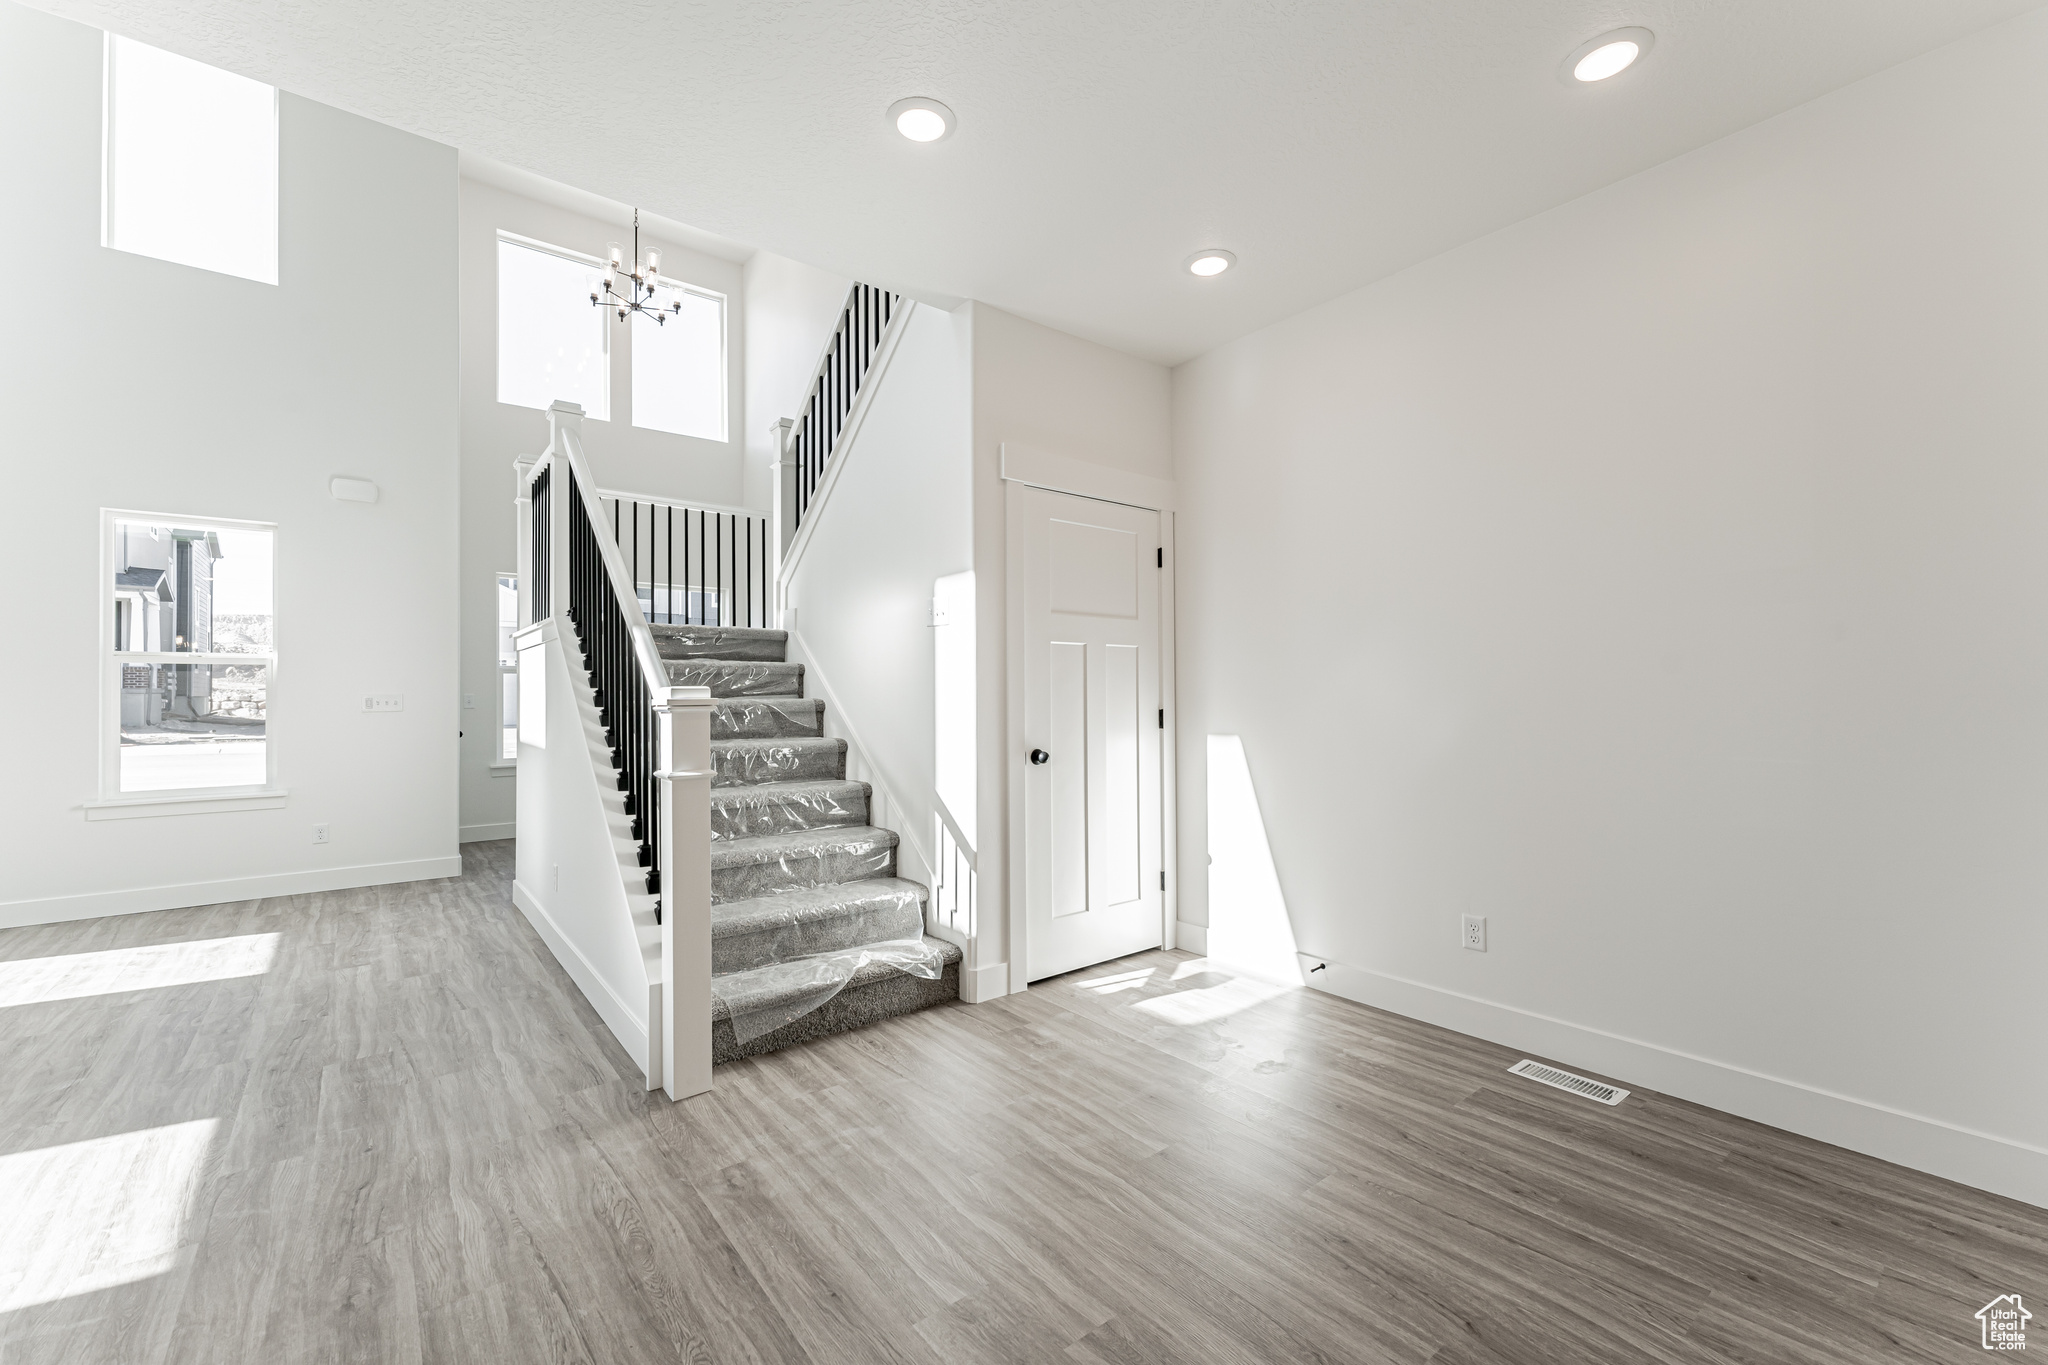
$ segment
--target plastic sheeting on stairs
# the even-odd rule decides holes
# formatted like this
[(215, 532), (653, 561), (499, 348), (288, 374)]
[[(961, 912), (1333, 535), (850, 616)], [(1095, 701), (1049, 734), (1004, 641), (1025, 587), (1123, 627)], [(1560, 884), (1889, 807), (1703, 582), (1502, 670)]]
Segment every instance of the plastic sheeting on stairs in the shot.
[(738, 1043), (742, 1046), (824, 1006), (844, 989), (857, 972), (870, 964), (885, 964), (926, 980), (938, 980), (944, 971), (944, 956), (936, 944), (919, 937), (871, 943), (855, 948), (784, 961), (750, 971), (711, 978), (714, 996), (724, 1005)]

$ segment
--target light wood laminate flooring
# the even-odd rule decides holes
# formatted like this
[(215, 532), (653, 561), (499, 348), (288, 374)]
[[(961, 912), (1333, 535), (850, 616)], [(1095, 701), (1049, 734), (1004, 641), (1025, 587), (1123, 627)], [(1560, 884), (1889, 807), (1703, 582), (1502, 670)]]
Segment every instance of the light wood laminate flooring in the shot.
[(753, 1362), (1433, 1362), (1437, 1365), (1983, 1360), (1974, 1312), (1999, 1293), (2048, 1294), (2048, 1213), (1650, 1093), (1609, 1109), (1505, 1075), (1518, 1053), (1309, 991), (1275, 992), (1177, 953), (1153, 953), (1080, 972), (990, 1005), (945, 1007), (720, 1070), (715, 1093), (674, 1106), (643, 1092), (635, 1069), (509, 901), (510, 844), (468, 845), (463, 879), (0, 931), (0, 1363)]

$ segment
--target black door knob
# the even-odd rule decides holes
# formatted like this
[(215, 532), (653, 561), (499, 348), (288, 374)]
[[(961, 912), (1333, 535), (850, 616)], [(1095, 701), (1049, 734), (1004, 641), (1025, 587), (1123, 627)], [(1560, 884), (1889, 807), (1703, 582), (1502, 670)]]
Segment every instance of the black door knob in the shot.
[(1029, 755), (1030, 762), (1034, 765), (1044, 765), (1050, 761), (1050, 756), (1048, 752), (1042, 749), (1034, 748)]

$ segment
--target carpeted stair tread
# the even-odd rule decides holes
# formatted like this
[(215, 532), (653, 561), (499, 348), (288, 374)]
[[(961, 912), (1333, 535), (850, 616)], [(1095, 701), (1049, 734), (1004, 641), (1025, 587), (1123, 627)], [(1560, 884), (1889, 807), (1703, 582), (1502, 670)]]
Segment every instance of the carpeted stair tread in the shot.
[(784, 661), (787, 650), (787, 631), (704, 625), (655, 625), (649, 627), (660, 655), (665, 659), (715, 659), (729, 661)]
[(824, 885), (781, 894), (715, 905), (711, 916), (712, 970), (717, 975), (756, 969), (780, 961), (858, 947), (866, 943), (914, 938), (922, 935), (926, 889), (917, 883), (897, 878), (874, 878), (855, 882)]
[(867, 783), (843, 780), (821, 780), (742, 786), (714, 786), (710, 794), (710, 818), (713, 841), (721, 841), (868, 823), (871, 793)]
[(786, 662), (691, 658), (664, 660), (671, 686), (696, 686), (709, 688), (714, 698), (733, 697), (773, 697), (802, 696), (804, 665)]
[(847, 746), (844, 739), (817, 737), (758, 738), (713, 742), (710, 747), (715, 786), (741, 786), (788, 782), (811, 782), (844, 778)]
[(830, 884), (895, 876), (897, 833), (867, 825), (858, 825), (713, 842), (710, 852), (712, 901), (714, 905)]
[(716, 699), (710, 716), (710, 737), (715, 741), (745, 738), (767, 738), (817, 736), (822, 733), (823, 705), (821, 700), (799, 697), (743, 696)]
[[(714, 1021), (729, 1020), (735, 1004), (744, 1012), (768, 1008), (811, 992), (810, 986), (791, 986), (788, 972), (777, 972), (778, 963), (746, 971), (722, 974), (714, 978), (712, 1014)], [(841, 992), (842, 998), (866, 987), (895, 978), (916, 979), (889, 962), (872, 962), (856, 969)], [(956, 945), (924, 935), (923, 942), (949, 966), (958, 963), (962, 952)], [(857, 947), (841, 950), (848, 955), (860, 952)]]

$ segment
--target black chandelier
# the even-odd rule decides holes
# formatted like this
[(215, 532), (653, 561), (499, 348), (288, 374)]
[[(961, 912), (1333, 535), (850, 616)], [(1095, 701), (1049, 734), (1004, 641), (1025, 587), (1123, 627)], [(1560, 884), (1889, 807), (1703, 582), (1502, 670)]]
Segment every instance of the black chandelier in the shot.
[[(680, 313), (683, 305), (679, 291), (667, 304), (657, 299), (657, 284), (660, 259), (660, 249), (650, 246), (643, 258), (640, 251), (638, 211), (635, 207), (633, 221), (633, 268), (626, 267), (621, 244), (611, 242), (600, 290), (591, 292), (590, 299), (594, 306), (616, 309), (617, 317), (622, 320), (635, 313), (650, 317), (658, 324), (663, 324), (668, 316)], [(618, 279), (622, 271), (630, 283), (621, 285)]]

